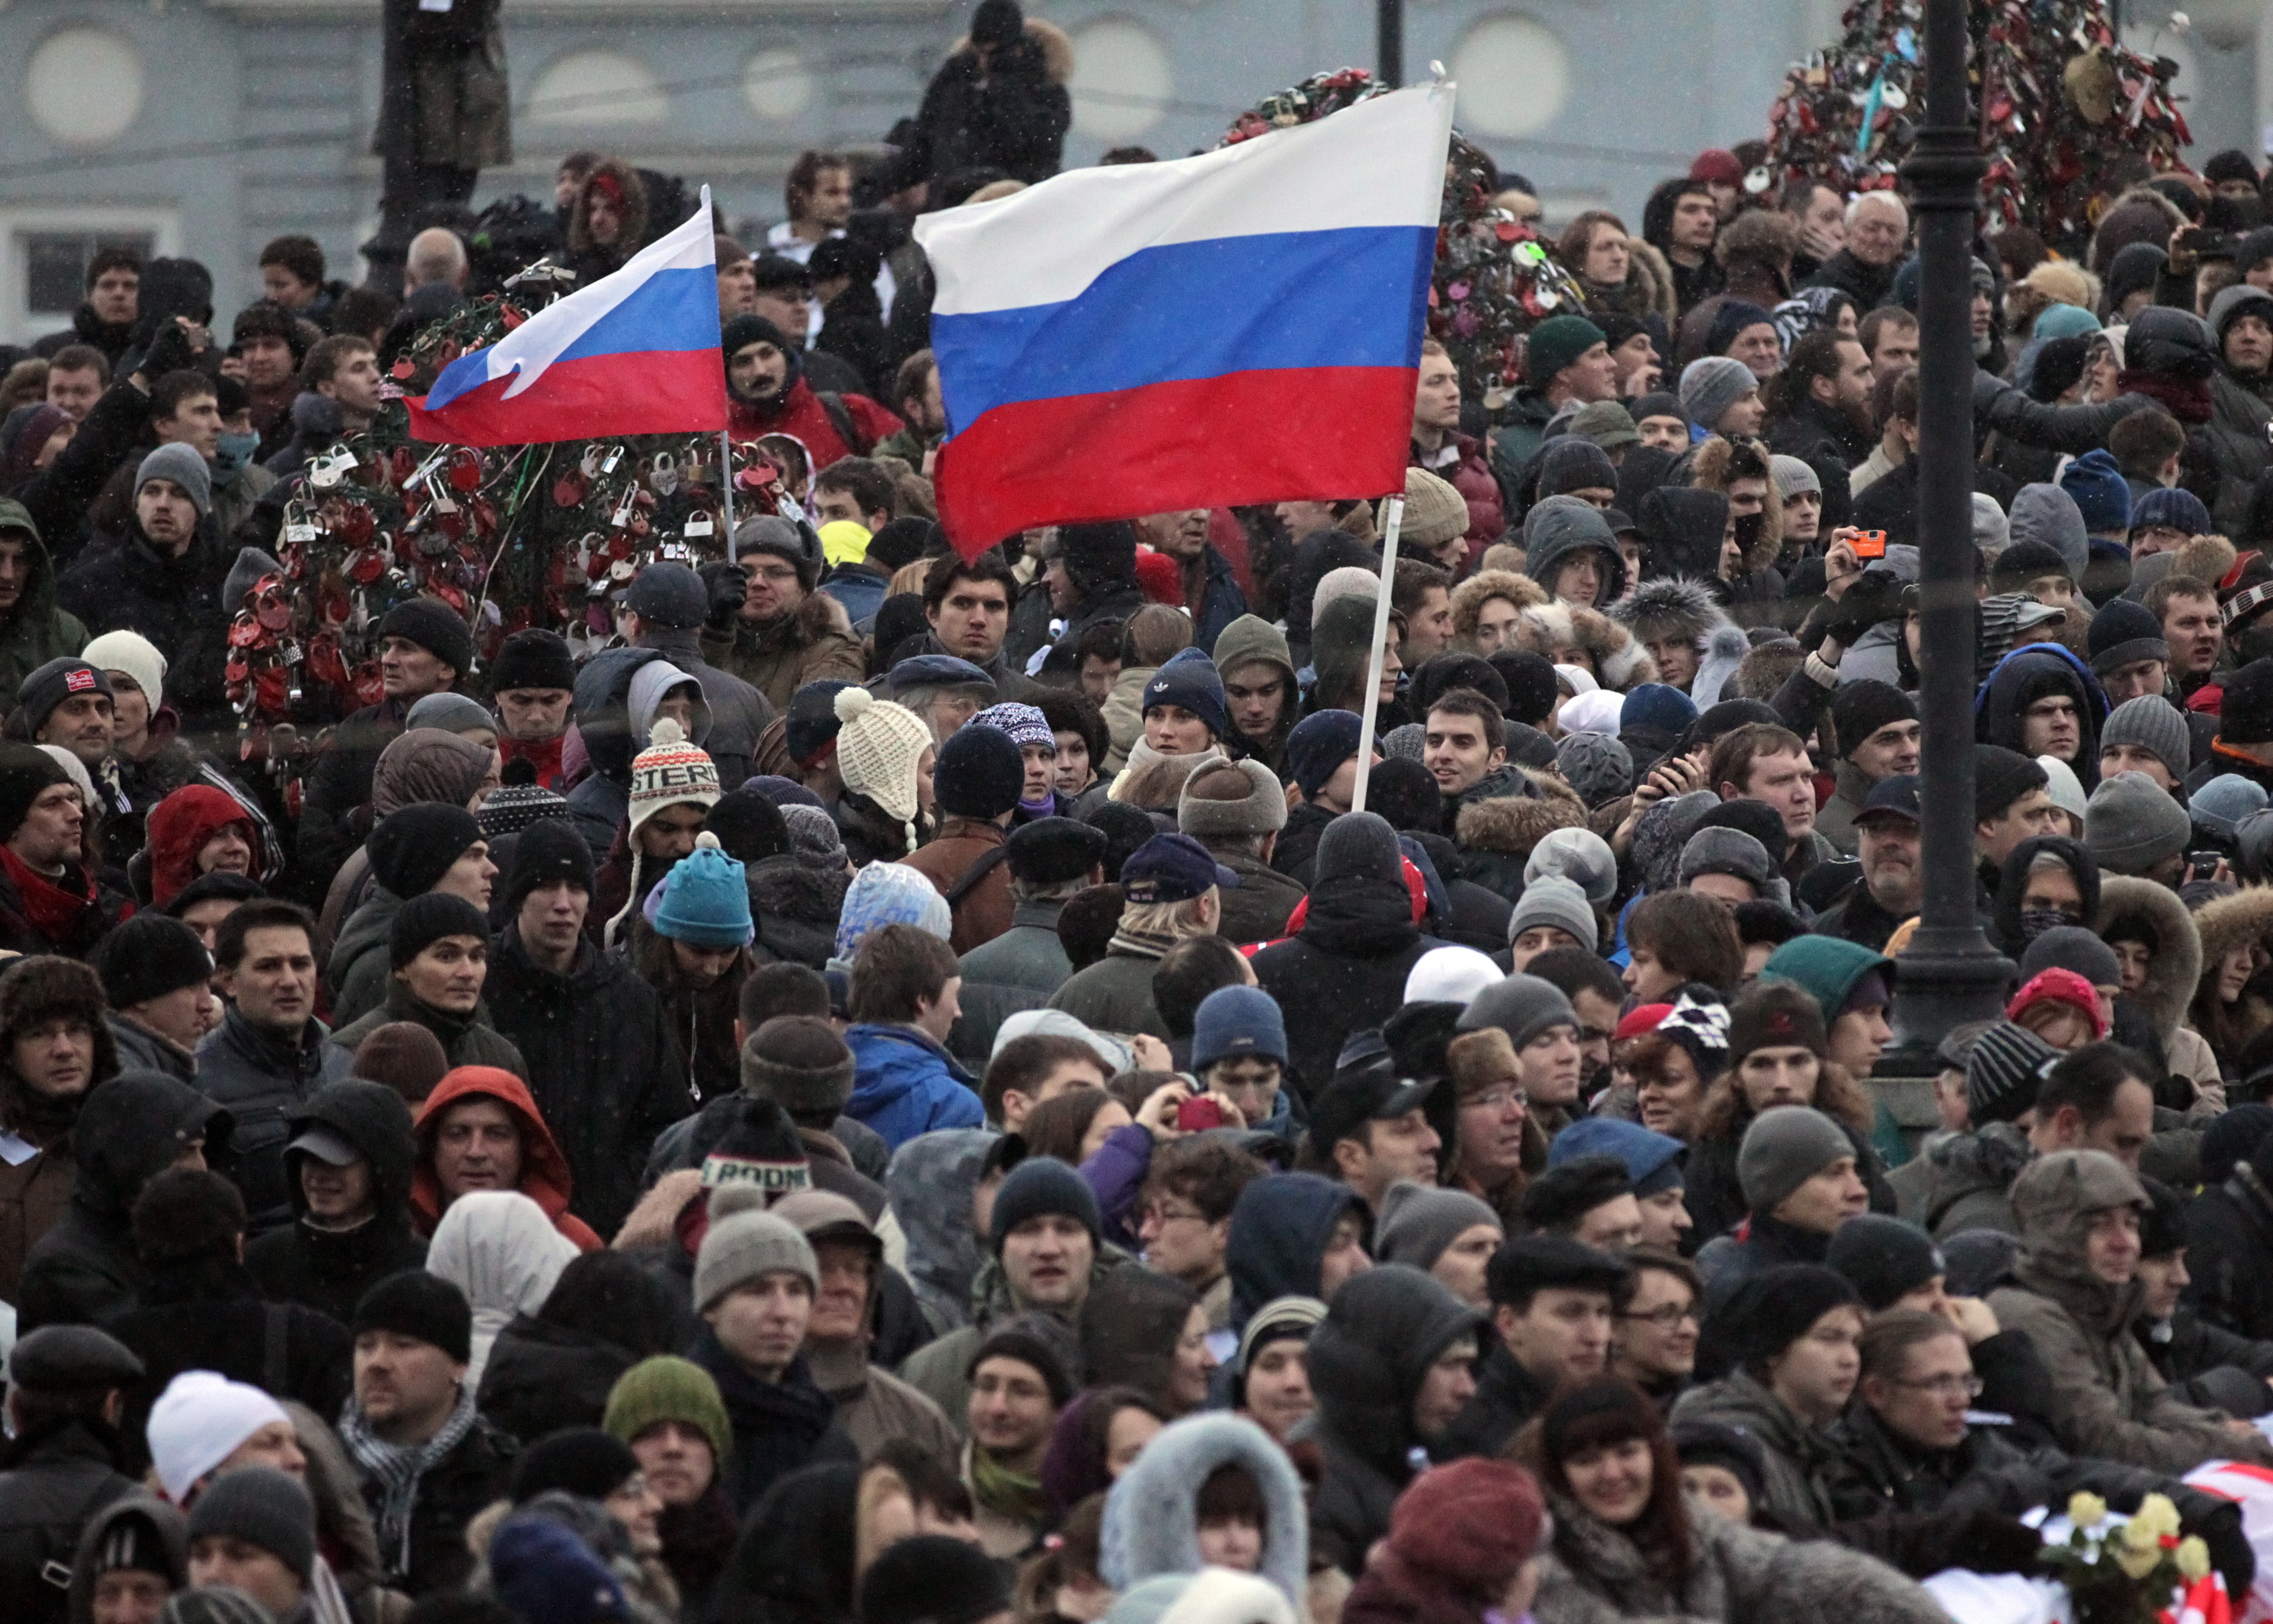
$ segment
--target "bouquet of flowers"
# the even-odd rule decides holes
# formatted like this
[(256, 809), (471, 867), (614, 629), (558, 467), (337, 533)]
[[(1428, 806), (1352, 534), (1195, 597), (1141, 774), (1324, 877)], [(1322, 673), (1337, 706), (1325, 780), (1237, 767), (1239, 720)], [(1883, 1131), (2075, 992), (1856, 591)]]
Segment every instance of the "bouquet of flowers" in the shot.
[(2072, 1528), (2066, 1541), (2046, 1544), (2043, 1554), (2044, 1566), (2070, 1591), (2076, 1624), (2157, 1624), (2171, 1618), (2177, 1596), (2209, 1578), (2211, 1566), (2207, 1545), (2198, 1537), (2179, 1538), (2180, 1517), (2171, 1500), (2158, 1493), (2147, 1494), (2128, 1520), (2111, 1519), (2104, 1500), (2086, 1492), (2073, 1495), (2067, 1508)]

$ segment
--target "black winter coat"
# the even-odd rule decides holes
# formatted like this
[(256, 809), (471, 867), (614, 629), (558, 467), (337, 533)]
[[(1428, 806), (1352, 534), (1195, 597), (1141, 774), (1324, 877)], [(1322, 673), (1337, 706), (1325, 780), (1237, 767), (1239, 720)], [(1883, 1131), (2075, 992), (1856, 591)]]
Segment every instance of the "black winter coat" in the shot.
[(572, 972), (562, 977), (539, 967), (521, 945), (517, 923), (496, 939), (484, 992), (493, 1026), (521, 1051), (534, 1100), (570, 1164), (575, 1187), (570, 1209), (604, 1237), (616, 1233), (639, 1198), (642, 1169), (656, 1134), (694, 1111), (685, 1068), (656, 992), (625, 962), (582, 941)]
[(60, 603), (81, 620), (93, 638), (118, 629), (137, 632), (167, 654), (166, 698), (192, 730), (219, 730), (233, 722), (224, 686), (231, 613), (222, 602), (222, 587), (236, 558), (236, 550), (215, 534), (209, 517), (179, 558), (154, 546), (133, 520), (121, 535), (97, 536), (58, 580)]
[(1475, 1393), (1431, 1448), (1431, 1455), (1440, 1463), (1471, 1456), (1498, 1458), (1510, 1440), (1544, 1406), (1553, 1392), (1553, 1384), (1539, 1381), (1503, 1346), (1495, 1346), (1475, 1369)]
[(1411, 896), (1400, 880), (1347, 880), (1312, 891), (1309, 917), (1298, 935), (1258, 952), (1252, 962), (1259, 985), (1278, 1001), (1286, 1018), (1293, 1070), (1305, 1101), (1331, 1082), (1342, 1046), (1351, 1031), (1381, 1025), (1402, 1006), (1407, 977), (1420, 955), (1444, 943), (1422, 934), (1412, 920)]
[(135, 1491), (136, 1484), (119, 1471), (117, 1435), (99, 1422), (69, 1418), (35, 1428), (9, 1443), (0, 1460), (0, 1616), (13, 1624), (64, 1624), (70, 1615), (68, 1590), (43, 1576), (50, 1562), (70, 1570), (82, 1528), (104, 1508)]
[(206, 1096), (229, 1109), (236, 1124), (230, 1144), (236, 1159), (235, 1179), (245, 1201), (251, 1236), (259, 1236), (292, 1221), (296, 1204), (287, 1194), (284, 1164), (288, 1118), (323, 1085), (348, 1080), (353, 1058), (328, 1042), (329, 1029), (311, 1018), (304, 1024), (300, 1043), (290, 1045), (254, 1027), (232, 1006), (220, 1026), (200, 1041), (197, 1051), (197, 1084)]
[(482, 1377), (477, 1401), (483, 1415), (526, 1445), (564, 1427), (598, 1427), (614, 1384), (641, 1356), (617, 1343), (522, 1313), (515, 1317), (496, 1338)]
[(287, 1118), (287, 1134), (294, 1138), (311, 1124), (328, 1126), (356, 1146), (373, 1171), (377, 1211), (370, 1220), (349, 1231), (320, 1230), (306, 1223), (306, 1202), (291, 1156), (284, 1156), (285, 1184), (294, 1221), (249, 1243), (245, 1264), (271, 1300), (300, 1304), (346, 1324), (364, 1291), (389, 1274), (424, 1266), (426, 1245), (413, 1231), (407, 1205), (416, 1151), (408, 1105), (389, 1088), (366, 1081), (349, 1080), (324, 1086)]
[(734, 1432), (731, 1457), (720, 1466), (720, 1476), (739, 1515), (746, 1516), (776, 1479), (801, 1467), (834, 1462), (859, 1463), (859, 1452), (835, 1418), (835, 1402), (817, 1385), (802, 1354), (794, 1360), (779, 1383), (767, 1384), (752, 1376), (735, 1360), (707, 1325), (688, 1350), (686, 1357), (709, 1373), (718, 1387)]
[(402, 730), (406, 706), (391, 698), (350, 714), (340, 725), (306, 777), (296, 852), (306, 881), (314, 887), (327, 886), (362, 838), (346, 822), (349, 814), (370, 802), (376, 765), (380, 753)]
[[(461, 1587), (476, 1564), (465, 1538), (467, 1526), (484, 1509), (507, 1493), (518, 1444), (509, 1434), (477, 1416), (469, 1433), (420, 1478), (409, 1523), (407, 1564), (398, 1567), (401, 1553), (383, 1548), (379, 1553), (386, 1584), (415, 1598)], [(357, 1466), (358, 1486), (376, 1523), (384, 1501), (384, 1486)]]
[(109, 1320), (107, 1328), (142, 1359), (146, 1375), (127, 1389), (122, 1427), (132, 1448), (130, 1463), (137, 1471), (147, 1463), (145, 1433), (152, 1406), (175, 1376), (187, 1370), (209, 1370), (304, 1403), (320, 1416), (336, 1416), (351, 1389), (352, 1338), (342, 1321), (296, 1304), (266, 1302), (258, 1279), (241, 1263), (202, 1261), (158, 1269), (136, 1293), (134, 1306)]
[(2186, 1297), (2207, 1322), (2252, 1340), (2273, 1339), (2273, 1274), (2264, 1264), (2273, 1254), (2273, 1194), (2245, 1162), (2221, 1186), (2204, 1190), (2188, 1204), (2186, 1215), (2188, 1272), (2193, 1280)]
[(1031, 184), (1056, 174), (1071, 117), (1069, 94), (1051, 76), (1040, 42), (1028, 36), (995, 49), (991, 63), (982, 69), (977, 53), (967, 47), (943, 62), (927, 87), (917, 116), (916, 146), (909, 156), (922, 164), (924, 174), (935, 178), (968, 168), (994, 168)]

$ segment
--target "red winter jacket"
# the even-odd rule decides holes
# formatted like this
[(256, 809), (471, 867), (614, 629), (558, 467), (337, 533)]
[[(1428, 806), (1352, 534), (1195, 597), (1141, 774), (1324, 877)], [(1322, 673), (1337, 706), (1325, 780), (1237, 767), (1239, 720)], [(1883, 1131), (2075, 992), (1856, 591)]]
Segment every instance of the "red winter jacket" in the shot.
[(814, 473), (849, 456), (867, 454), (881, 440), (901, 431), (905, 425), (897, 415), (865, 395), (849, 394), (839, 396), (862, 445), (848, 445), (837, 430), (825, 406), (801, 376), (769, 408), (730, 396), (730, 433), (735, 440), (751, 440), (768, 434), (785, 434), (797, 439), (806, 448)]

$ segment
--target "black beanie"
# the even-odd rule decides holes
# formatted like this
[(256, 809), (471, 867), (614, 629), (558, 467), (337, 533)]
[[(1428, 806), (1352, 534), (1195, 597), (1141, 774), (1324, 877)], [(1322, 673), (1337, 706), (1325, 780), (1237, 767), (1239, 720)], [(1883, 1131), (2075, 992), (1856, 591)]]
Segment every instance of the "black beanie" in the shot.
[(64, 767), (44, 751), (29, 745), (0, 742), (0, 842), (14, 836), (40, 794), (51, 785), (70, 783), (71, 780)]
[(1534, 1230), (1560, 1231), (1574, 1228), (1587, 1212), (1635, 1191), (1625, 1163), (1615, 1155), (1580, 1156), (1533, 1175), (1526, 1184), (1522, 1199), (1522, 1216)]
[(422, 1269), (401, 1270), (377, 1282), (356, 1304), (349, 1329), (357, 1337), (369, 1331), (386, 1331), (427, 1343), (461, 1364), (470, 1360), (473, 1316), (468, 1300), (457, 1286)]
[(1368, 777), (1368, 809), (1378, 814), (1399, 832), (1442, 834), (1444, 801), (1440, 787), (1422, 762), (1406, 757), (1392, 757), (1374, 765)]
[(1915, 702), (1896, 686), (1876, 679), (1865, 678), (1840, 685), (1830, 708), (1841, 758), (1851, 760), (1854, 750), (1884, 727), (1895, 722), (1917, 721), (1919, 715)]
[(911, 514), (893, 519), (874, 534), (864, 556), (866, 562), (893, 572), (931, 554), (935, 547), (944, 547), (944, 532), (935, 520)]
[(559, 1490), (587, 1501), (604, 1501), (641, 1470), (638, 1460), (626, 1442), (597, 1426), (572, 1426), (551, 1433), (524, 1448), (514, 1462), (509, 1497), (517, 1508), (545, 1493)]
[(144, 1263), (154, 1268), (179, 1260), (214, 1256), (233, 1262), (237, 1257), (236, 1241), (245, 1233), (247, 1216), (244, 1202), (236, 1186), (227, 1177), (203, 1168), (172, 1167), (152, 1179), (133, 1202), (130, 1221), (135, 1251)]
[(394, 917), (389, 937), (389, 970), (401, 970), (437, 939), (454, 936), (470, 936), (487, 943), (490, 932), (484, 914), (470, 902), (451, 894), (429, 891), (403, 903)]
[(187, 1534), (191, 1542), (216, 1536), (237, 1538), (273, 1555), (304, 1583), (310, 1580), (316, 1555), (317, 1513), (306, 1488), (297, 1479), (273, 1467), (251, 1466), (221, 1474), (200, 1494), (188, 1518)]
[(590, 894), (595, 882), (595, 870), (589, 844), (571, 823), (559, 817), (539, 819), (522, 830), (515, 839), (512, 864), (505, 884), (503, 902), (508, 911), (516, 912), (534, 889), (564, 880)]
[(2156, 1179), (2142, 1175), (2140, 1181), (2148, 1196), (2149, 1203), (2141, 1215), (2139, 1234), (2142, 1258), (2167, 1257), (2189, 1245), (2185, 1201), (2173, 1188)]
[(859, 1624), (976, 1624), (1011, 1609), (1012, 1599), (998, 1565), (976, 1545), (946, 1535), (921, 1534), (895, 1542), (877, 1557), (861, 1581), (859, 1602)]
[(421, 647), (452, 669), (461, 680), (472, 671), (475, 648), (463, 616), (439, 600), (421, 596), (399, 603), (381, 618), (375, 632), (378, 640), (395, 636)]
[(1538, 652), (1504, 649), (1491, 656), (1489, 662), (1505, 685), (1507, 697), (1503, 711), (1507, 719), (1537, 728), (1542, 727), (1554, 708), (1558, 697), (1557, 677), (1552, 662)]
[(490, 671), (491, 692), (499, 692), (521, 689), (574, 689), (576, 669), (568, 645), (558, 633), (539, 627), (515, 632), (504, 640)]
[(1700, 1340), (1697, 1371), (1700, 1381), (1714, 1380), (1740, 1368), (1759, 1378), (1767, 1365), (1807, 1333), (1816, 1321), (1836, 1307), (1858, 1305), (1858, 1294), (1847, 1279), (1827, 1268), (1810, 1263), (1778, 1266), (1744, 1280), (1708, 1313)]
[(437, 802), (418, 802), (402, 807), (379, 821), (366, 842), (366, 853), (374, 879), (399, 899), (407, 900), (431, 890), (470, 845), (484, 839), (474, 815), (461, 807)]
[(103, 984), (107, 1000), (114, 1009), (124, 1009), (209, 980), (214, 973), (214, 961), (196, 932), (175, 917), (146, 910), (134, 915), (113, 929), (98, 946), (92, 960)]
[(2030, 790), (2044, 788), (2048, 782), (2044, 769), (2031, 759), (2014, 750), (1992, 745), (1976, 744), (1976, 821), (1992, 821)]
[(1865, 1213), (1848, 1220), (1833, 1234), (1825, 1265), (1848, 1281), (1856, 1290), (1866, 1308), (1874, 1313), (1887, 1309), (1905, 1295), (1947, 1272), (1945, 1261), (1932, 1239), (1917, 1227), (1890, 1216)]
[(793, 842), (785, 818), (777, 805), (760, 790), (745, 785), (719, 798), (705, 815), (703, 828), (716, 836), (725, 856), (746, 865), (793, 852)]
[(837, 737), (842, 724), (834, 707), (836, 694), (851, 685), (842, 680), (824, 679), (801, 685), (793, 693), (786, 715), (784, 743), (791, 760), (800, 766), (811, 766)]
[(1016, 807), (1024, 795), (1024, 765), (1021, 748), (1008, 734), (992, 727), (969, 726), (957, 730), (937, 752), (934, 790), (941, 813), (988, 821)]

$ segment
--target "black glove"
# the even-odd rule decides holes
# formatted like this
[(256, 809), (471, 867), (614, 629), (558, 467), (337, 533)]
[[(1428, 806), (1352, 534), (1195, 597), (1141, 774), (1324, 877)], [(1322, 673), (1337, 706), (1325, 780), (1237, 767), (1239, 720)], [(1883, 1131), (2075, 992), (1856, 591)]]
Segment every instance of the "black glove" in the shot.
[(722, 632), (730, 628), (745, 602), (747, 579), (737, 563), (716, 561), (701, 565), (698, 572), (709, 590), (709, 608), (705, 625)]
[(2239, 1505), (2227, 1505), (2204, 1516), (2191, 1520), (2190, 1531), (2201, 1536), (2209, 1548), (2213, 1567), (2224, 1577), (2229, 1597), (2239, 1598), (2247, 1597), (2256, 1572), (2254, 1548), (2245, 1531)]
[(1881, 622), (1902, 616), (1902, 584), (1892, 570), (1874, 565), (1865, 570), (1838, 601), (1826, 627), (1826, 635), (1851, 648), (1867, 631)]
[(171, 371), (193, 368), (196, 362), (196, 352), (186, 332), (177, 322), (169, 320), (161, 324), (152, 341), (139, 370), (146, 378), (154, 381)]
[(1983, 1574), (2029, 1574), (2037, 1569), (2043, 1547), (2042, 1535), (2015, 1518), (1997, 1511), (1977, 1510), (1968, 1515), (1951, 1532), (1948, 1565)]

